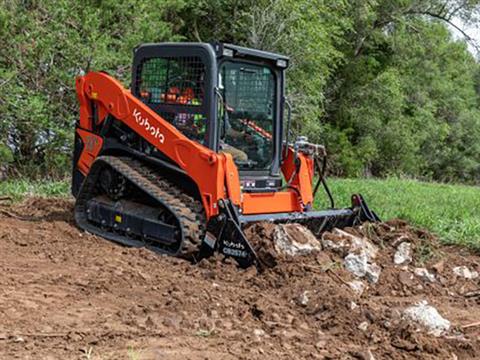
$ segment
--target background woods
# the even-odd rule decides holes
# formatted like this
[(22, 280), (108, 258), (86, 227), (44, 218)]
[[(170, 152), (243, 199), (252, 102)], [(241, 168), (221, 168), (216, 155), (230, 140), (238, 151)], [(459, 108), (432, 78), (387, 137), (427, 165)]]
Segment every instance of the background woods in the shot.
[(58, 0), (0, 0), (0, 172), (9, 176), (45, 177), (60, 178), (69, 173), (73, 125), (78, 116), (73, 77), (90, 69), (107, 71), (129, 84), (132, 49), (141, 42), (219, 40), (287, 54), (293, 59), (288, 82), (290, 99), (294, 106), (294, 131), (308, 135), (311, 140), (326, 144), (331, 155), (332, 173), (343, 176), (371, 176), (404, 175), (426, 179), (480, 183), (480, 66), (466, 45), (477, 46), (465, 33), (459, 41), (452, 34), (452, 30), (461, 36), (465, 26), (474, 27), (479, 21), (478, 1), (392, 0), (312, 0), (235, 0), (88, 1)]

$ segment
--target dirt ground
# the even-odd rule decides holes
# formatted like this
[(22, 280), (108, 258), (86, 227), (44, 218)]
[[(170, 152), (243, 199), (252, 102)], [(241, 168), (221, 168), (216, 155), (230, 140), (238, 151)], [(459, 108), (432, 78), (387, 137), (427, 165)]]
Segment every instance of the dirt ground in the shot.
[[(359, 278), (366, 287), (362, 294), (354, 292), (349, 283), (356, 278), (343, 267), (344, 249), (323, 250), (306, 256), (290, 257), (276, 254), (270, 244), (275, 231), (272, 225), (258, 225), (247, 230), (261, 257), (277, 263), (259, 275), (255, 268), (240, 270), (231, 262), (215, 258), (193, 265), (183, 260), (156, 255), (146, 250), (126, 248), (80, 231), (73, 225), (71, 200), (30, 199), (21, 204), (0, 206), (0, 359), (366, 359), (474, 359), (480, 356), (480, 281), (454, 275), (452, 269), (457, 266), (465, 266), (480, 272), (480, 257), (458, 248), (439, 246), (433, 236), (399, 221), (347, 230), (353, 234), (367, 238), (379, 249), (375, 261), (382, 270), (377, 284)], [(404, 317), (404, 309), (425, 299), (452, 323), (451, 329), (437, 338)], [(400, 239), (408, 240), (413, 246), (413, 261), (406, 265), (394, 265), (393, 258)], [(424, 267), (436, 277), (432, 282), (414, 274), (414, 268)], [(339, 242), (338, 234), (327, 234), (326, 239)]]

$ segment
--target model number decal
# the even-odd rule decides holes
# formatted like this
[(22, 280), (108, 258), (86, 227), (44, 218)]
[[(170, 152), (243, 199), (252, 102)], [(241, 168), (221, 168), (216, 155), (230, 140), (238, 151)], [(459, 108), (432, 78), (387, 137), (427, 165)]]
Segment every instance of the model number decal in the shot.
[(99, 144), (99, 140), (96, 136), (92, 135), (87, 135), (85, 139), (85, 147), (88, 152), (92, 153), (97, 149)]
[(145, 128), (146, 131), (148, 132), (157, 139), (158, 139), (161, 144), (163, 144), (165, 140), (165, 137), (163, 133), (161, 133), (160, 129), (156, 127), (151, 124), (150, 123), (147, 117), (142, 117), (142, 114), (135, 108), (133, 111), (133, 115), (137, 124)]

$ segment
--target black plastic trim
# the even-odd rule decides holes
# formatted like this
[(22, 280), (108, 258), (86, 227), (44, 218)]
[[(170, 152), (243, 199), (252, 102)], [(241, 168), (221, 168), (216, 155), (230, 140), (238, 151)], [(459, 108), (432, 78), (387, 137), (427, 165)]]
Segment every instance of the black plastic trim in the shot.
[[(284, 79), (285, 75), (283, 70), (269, 63), (261, 60), (263, 58), (240, 59), (224, 57), (219, 60), (218, 69), (225, 63), (229, 62), (236, 63), (246, 63), (254, 65), (260, 65), (269, 66), (273, 73), (275, 78), (275, 101), (274, 124), (274, 139), (272, 159), (270, 168), (266, 170), (239, 170), (239, 174), (241, 179), (249, 176), (253, 177), (269, 175), (273, 177), (277, 177), (280, 176), (280, 167), (282, 154), (283, 132), (283, 107)], [(219, 135), (217, 133), (217, 146), (214, 150), (218, 153)], [(217, 118), (216, 122), (218, 127), (220, 120)], [(218, 87), (218, 75), (216, 86)]]
[[(217, 149), (216, 111), (214, 90), (216, 82), (217, 72), (217, 63), (215, 53), (211, 45), (206, 43), (160, 43), (156, 44), (143, 44), (134, 49), (134, 55), (132, 71), (132, 76), (131, 91), (133, 95), (139, 98), (139, 90), (137, 86), (138, 69), (146, 59), (160, 57), (188, 57), (197, 56), (201, 59), (205, 66), (205, 92), (202, 106), (207, 120), (207, 128), (208, 136), (206, 146), (211, 149)], [(182, 109), (188, 112), (192, 110), (185, 105)], [(177, 111), (181, 108), (176, 107)]]

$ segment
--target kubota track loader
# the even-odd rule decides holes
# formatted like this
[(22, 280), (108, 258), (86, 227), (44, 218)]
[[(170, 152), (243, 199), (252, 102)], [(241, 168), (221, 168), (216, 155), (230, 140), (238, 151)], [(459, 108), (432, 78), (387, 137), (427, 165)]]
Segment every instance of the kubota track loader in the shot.
[[(324, 180), (326, 154), (323, 147), (309, 143), (303, 136), (294, 141), (289, 138), (290, 108), (285, 99), (285, 73), (290, 59), (284, 56), (227, 44), (189, 43), (143, 44), (134, 50), (131, 89), (127, 89), (105, 72), (91, 72), (76, 79), (76, 87), (80, 108), (80, 118), (76, 126), (72, 191), (76, 198), (75, 219), (80, 228), (129, 246), (144, 246), (157, 252), (197, 259), (201, 250), (204, 255), (214, 250), (235, 258), (242, 265), (247, 266), (256, 260), (255, 253), (241, 229), (248, 223), (263, 221), (303, 223), (317, 233), (335, 227), (350, 226), (366, 220), (374, 221), (378, 219), (368, 208), (360, 195), (352, 195), (352, 208), (334, 209), (333, 200)], [(331, 208), (321, 211), (313, 211), (314, 197), (321, 183), (331, 201)], [(317, 184), (312, 186), (317, 174)]]

